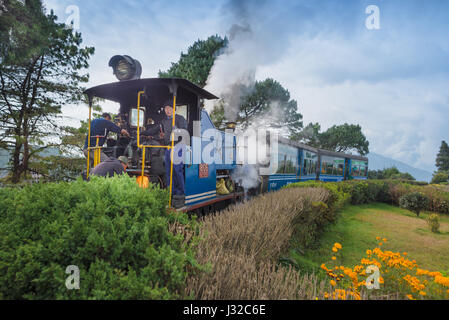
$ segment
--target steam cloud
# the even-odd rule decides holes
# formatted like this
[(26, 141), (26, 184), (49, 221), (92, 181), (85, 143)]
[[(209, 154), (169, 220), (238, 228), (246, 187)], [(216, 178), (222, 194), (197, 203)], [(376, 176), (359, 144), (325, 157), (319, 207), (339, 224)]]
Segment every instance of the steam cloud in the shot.
[[(288, 6), (282, 1), (278, 3), (272, 2), (251, 0), (247, 1), (230, 0), (222, 9), (226, 25), (230, 26), (227, 33), (229, 42), (223, 53), (217, 57), (213, 66), (205, 89), (222, 98), (217, 101), (208, 101), (205, 106), (209, 114), (216, 107), (223, 105), (226, 120), (234, 123), (237, 119), (240, 105), (243, 97), (252, 92), (255, 85), (258, 68), (267, 65), (274, 64), (280, 60), (289, 47), (289, 38), (294, 32), (294, 21), (286, 21), (291, 17)], [(247, 152), (251, 158), (260, 153), (266, 154), (266, 144), (255, 137), (258, 129), (267, 127), (281, 117), (276, 101), (272, 101), (268, 112), (257, 119), (252, 119), (252, 125), (244, 130), (236, 130), (237, 137), (250, 136), (262, 152)], [(245, 165), (236, 169), (232, 174), (233, 180), (239, 183), (245, 190), (257, 187), (259, 183), (259, 171), (253, 166)], [(246, 159), (246, 163), (253, 163), (266, 164), (269, 160), (269, 154), (260, 159)]]
[(211, 113), (217, 105), (223, 104), (226, 120), (234, 122), (237, 118), (242, 98), (254, 89), (258, 67), (276, 63), (281, 58), (288, 48), (289, 44), (289, 37), (293, 31), (290, 23), (285, 20), (288, 16), (288, 9), (283, 2), (277, 3), (251, 0), (245, 1), (231, 0), (223, 6), (222, 11), (225, 20), (225, 24), (229, 26), (227, 34), (229, 42), (228, 46), (220, 56), (218, 56), (212, 69), (205, 89), (222, 98), (218, 101), (206, 101), (206, 110)]

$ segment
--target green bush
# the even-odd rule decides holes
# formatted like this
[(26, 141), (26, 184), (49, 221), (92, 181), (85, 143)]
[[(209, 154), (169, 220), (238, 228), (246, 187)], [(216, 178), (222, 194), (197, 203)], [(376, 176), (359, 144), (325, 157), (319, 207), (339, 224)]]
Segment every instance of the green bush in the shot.
[(422, 210), (426, 210), (445, 214), (449, 214), (449, 193), (447, 187), (443, 186), (427, 185), (429, 184), (414, 181), (412, 183), (399, 180), (375, 180), (359, 181), (351, 180), (353, 181), (335, 182), (324, 183), (322, 182), (302, 182), (288, 185), (287, 188), (310, 187), (321, 187), (331, 191), (332, 195), (336, 202), (330, 206), (336, 210), (348, 203), (356, 205), (374, 202), (381, 202), (399, 206), (401, 197), (411, 193), (423, 193), (429, 201), (425, 201), (426, 207)]
[(425, 195), (421, 193), (417, 192), (412, 192), (401, 197), (399, 201), (400, 207), (404, 208), (413, 212), (419, 217), (420, 212), (424, 210), (428, 207), (429, 203), (429, 198)]
[(449, 180), (449, 172), (443, 171), (439, 171), (434, 173), (431, 183), (434, 184), (438, 184), (447, 183)]
[[(0, 296), (6, 299), (173, 299), (180, 298), (188, 274), (196, 264), (194, 257), (192, 241), (185, 241), (185, 231), (194, 226), (185, 214), (173, 213), (167, 215), (166, 206), (169, 198), (165, 191), (155, 188), (145, 190), (138, 187), (134, 179), (124, 176), (108, 179), (93, 177), (91, 182), (78, 181), (71, 183), (38, 184), (19, 189), (0, 189)], [(78, 266), (80, 270), (80, 290), (68, 290), (64, 284), (68, 276), (65, 272), (68, 265)], [(177, 234), (170, 232), (174, 225), (183, 230)]]
[(429, 214), (426, 220), (431, 230), (431, 232), (436, 233), (440, 232), (439, 231), (440, 224), (439, 221), (439, 216), (436, 214)]

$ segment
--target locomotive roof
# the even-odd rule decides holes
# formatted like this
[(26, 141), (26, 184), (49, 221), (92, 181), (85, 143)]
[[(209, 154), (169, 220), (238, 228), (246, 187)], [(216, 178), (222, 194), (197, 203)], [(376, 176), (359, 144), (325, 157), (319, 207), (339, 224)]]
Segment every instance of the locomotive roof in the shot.
[(88, 89), (83, 92), (90, 97), (97, 97), (118, 102), (125, 96), (136, 95), (137, 91), (144, 90), (145, 88), (150, 89), (151, 87), (164, 86), (171, 88), (176, 86), (187, 90), (195, 94), (201, 99), (208, 99), (206, 100), (219, 99), (215, 95), (199, 87), (187, 80), (178, 78), (147, 78), (145, 79), (129, 80), (100, 85)]

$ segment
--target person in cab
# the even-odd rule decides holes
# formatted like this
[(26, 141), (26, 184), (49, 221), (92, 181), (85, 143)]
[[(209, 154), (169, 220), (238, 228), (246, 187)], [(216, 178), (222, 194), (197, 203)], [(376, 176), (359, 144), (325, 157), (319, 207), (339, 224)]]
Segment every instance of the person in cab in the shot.
[[(111, 121), (112, 119), (110, 114), (104, 113), (101, 118), (96, 119), (91, 122), (91, 129), (90, 148), (95, 147), (97, 142), (96, 136), (102, 136), (99, 140), (99, 146), (103, 147), (109, 133), (112, 132), (130, 137), (129, 133), (124, 129), (122, 129)], [(88, 158), (88, 136), (86, 136), (85, 143), (83, 150), (84, 155)], [(101, 150), (100, 163), (110, 158)], [(92, 167), (94, 158), (94, 151), (92, 148), (89, 153), (90, 153), (90, 163)]]

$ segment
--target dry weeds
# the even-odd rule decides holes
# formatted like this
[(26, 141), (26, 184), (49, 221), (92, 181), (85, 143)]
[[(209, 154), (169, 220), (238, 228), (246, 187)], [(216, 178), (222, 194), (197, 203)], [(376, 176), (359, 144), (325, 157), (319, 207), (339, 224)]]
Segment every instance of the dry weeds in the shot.
[(226, 299), (233, 300), (258, 300), (269, 299), (273, 300), (290, 299), (320, 299), (324, 297), (325, 285), (324, 281), (318, 281), (314, 275), (303, 275), (292, 268), (279, 266), (277, 262), (282, 251), (286, 249), (293, 234), (296, 219), (307, 212), (307, 207), (313, 202), (326, 201), (330, 191), (320, 188), (291, 188), (275, 193), (266, 194), (240, 205), (231, 207), (217, 215), (208, 217), (203, 222), (200, 233), (202, 239), (198, 246), (197, 258), (200, 264), (211, 263), (211, 270), (207, 273), (200, 273), (188, 279), (186, 291), (187, 296), (193, 295), (196, 299), (207, 300), (211, 299), (218, 300)]

